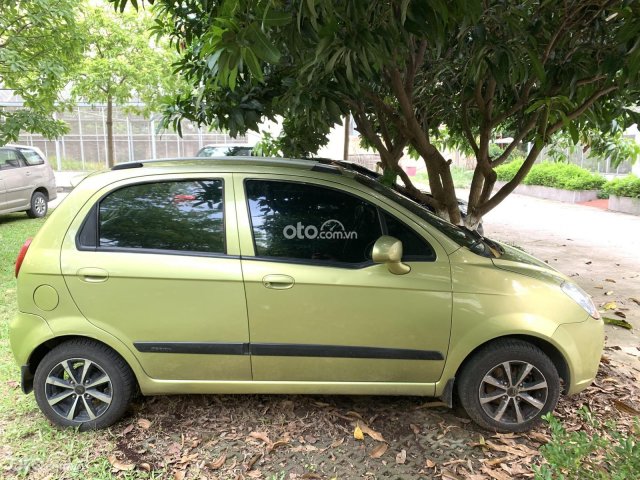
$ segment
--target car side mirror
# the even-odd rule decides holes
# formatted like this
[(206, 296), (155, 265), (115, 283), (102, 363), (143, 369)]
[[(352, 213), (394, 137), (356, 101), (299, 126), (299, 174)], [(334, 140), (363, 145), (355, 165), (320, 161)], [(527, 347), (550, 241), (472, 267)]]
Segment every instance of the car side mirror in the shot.
[(401, 261), (403, 251), (402, 242), (396, 238), (391, 236), (381, 236), (375, 243), (373, 247), (372, 258), (375, 263), (385, 263), (390, 272), (397, 275), (402, 275), (408, 273), (412, 269)]

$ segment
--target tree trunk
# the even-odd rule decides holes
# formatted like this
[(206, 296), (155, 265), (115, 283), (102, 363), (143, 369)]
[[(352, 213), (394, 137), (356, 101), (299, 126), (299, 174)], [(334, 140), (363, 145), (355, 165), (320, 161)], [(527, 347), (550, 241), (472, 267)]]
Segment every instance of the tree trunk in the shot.
[(114, 158), (114, 150), (113, 127), (113, 100), (111, 95), (108, 95), (107, 100), (107, 116), (106, 120), (107, 134), (107, 163), (110, 168), (115, 165)]
[(349, 156), (350, 129), (350, 116), (351, 115), (347, 114), (344, 119), (344, 137), (343, 156), (343, 160), (347, 161)]

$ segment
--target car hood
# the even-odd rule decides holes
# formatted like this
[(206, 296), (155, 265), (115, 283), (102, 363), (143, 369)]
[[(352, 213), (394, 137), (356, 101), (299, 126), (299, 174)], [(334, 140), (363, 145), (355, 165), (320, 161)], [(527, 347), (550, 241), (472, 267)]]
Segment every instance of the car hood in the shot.
[(498, 258), (492, 258), (493, 264), (498, 268), (508, 271), (521, 274), (541, 280), (559, 285), (565, 281), (571, 281), (568, 277), (554, 269), (546, 263), (527, 253), (519, 249), (512, 246), (500, 243), (505, 252)]

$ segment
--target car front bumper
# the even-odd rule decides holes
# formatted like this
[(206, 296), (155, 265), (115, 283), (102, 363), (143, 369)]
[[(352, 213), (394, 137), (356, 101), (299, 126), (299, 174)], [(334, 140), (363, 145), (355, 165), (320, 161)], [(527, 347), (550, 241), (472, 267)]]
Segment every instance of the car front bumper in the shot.
[(562, 349), (569, 371), (570, 377), (565, 386), (565, 393), (569, 395), (578, 393), (589, 387), (595, 378), (597, 373), (604, 346), (604, 324), (602, 320), (598, 320), (588, 317), (584, 322), (561, 324), (553, 335), (554, 342)]

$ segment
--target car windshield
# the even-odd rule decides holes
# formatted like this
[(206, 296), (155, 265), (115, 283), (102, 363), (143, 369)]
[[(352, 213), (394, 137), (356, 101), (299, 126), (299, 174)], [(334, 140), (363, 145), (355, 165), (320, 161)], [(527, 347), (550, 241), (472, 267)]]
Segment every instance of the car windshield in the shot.
[(426, 208), (407, 196), (397, 191), (382, 184), (366, 175), (355, 173), (355, 179), (360, 183), (372, 189), (387, 198), (399, 204), (436, 228), (459, 245), (467, 247), (473, 252), (483, 256), (494, 256), (491, 250), (485, 243), (480, 235), (465, 228), (457, 226), (438, 217), (432, 213)]

